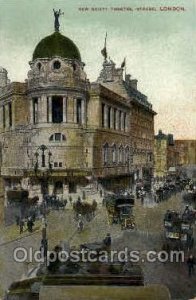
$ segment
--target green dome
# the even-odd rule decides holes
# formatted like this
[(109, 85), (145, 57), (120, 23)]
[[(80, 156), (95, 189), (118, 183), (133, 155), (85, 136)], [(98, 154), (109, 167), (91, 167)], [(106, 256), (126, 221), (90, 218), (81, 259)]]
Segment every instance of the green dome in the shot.
[(51, 35), (46, 37), (39, 42), (34, 51), (33, 56), (33, 60), (37, 59), (38, 58), (51, 58), (54, 56), (59, 56), (64, 58), (81, 60), (80, 52), (79, 51), (76, 45), (68, 38), (64, 36), (58, 32), (55, 32)]

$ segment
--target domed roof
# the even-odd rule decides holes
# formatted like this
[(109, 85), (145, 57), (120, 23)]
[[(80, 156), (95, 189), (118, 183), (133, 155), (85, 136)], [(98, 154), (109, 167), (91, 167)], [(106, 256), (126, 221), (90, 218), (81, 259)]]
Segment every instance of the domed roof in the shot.
[(51, 35), (46, 37), (39, 42), (34, 51), (33, 56), (33, 61), (37, 58), (51, 58), (54, 56), (59, 56), (65, 58), (82, 60), (81, 59), (80, 53), (76, 45), (68, 38), (64, 36), (60, 33), (57, 31)]

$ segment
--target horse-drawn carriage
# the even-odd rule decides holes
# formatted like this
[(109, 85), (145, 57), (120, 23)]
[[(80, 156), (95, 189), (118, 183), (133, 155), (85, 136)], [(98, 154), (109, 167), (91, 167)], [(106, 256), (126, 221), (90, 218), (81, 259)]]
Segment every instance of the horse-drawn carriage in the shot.
[(75, 213), (75, 218), (77, 221), (80, 215), (84, 218), (89, 222), (90, 221), (95, 217), (95, 213), (97, 208), (97, 204), (96, 200), (93, 200), (92, 203), (88, 203), (87, 201), (81, 201), (80, 197), (76, 202), (73, 203), (73, 209)]
[(186, 211), (186, 210), (181, 214), (175, 211), (172, 211), (168, 210), (165, 215), (164, 217), (165, 237), (165, 243), (167, 247), (168, 250), (174, 250), (191, 249), (193, 246), (194, 241), (193, 236), (193, 227), (192, 227), (194, 220), (193, 216), (192, 211)]
[(56, 210), (65, 209), (67, 202), (67, 200), (66, 199), (62, 200), (61, 201), (57, 195), (46, 195), (44, 198), (45, 202), (47, 206), (47, 208), (50, 208)]
[(109, 225), (110, 224), (121, 224), (121, 229), (126, 229), (130, 228), (131, 229), (135, 227), (133, 212), (134, 200), (134, 196), (131, 194), (126, 193), (122, 194), (111, 194), (106, 196), (105, 199), (106, 207), (108, 214)]

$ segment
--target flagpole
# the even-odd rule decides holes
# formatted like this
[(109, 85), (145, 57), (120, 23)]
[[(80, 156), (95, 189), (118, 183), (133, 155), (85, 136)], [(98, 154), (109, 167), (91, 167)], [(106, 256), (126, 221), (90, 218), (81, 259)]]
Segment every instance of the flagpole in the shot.
[(126, 78), (126, 56), (125, 58), (125, 80)]

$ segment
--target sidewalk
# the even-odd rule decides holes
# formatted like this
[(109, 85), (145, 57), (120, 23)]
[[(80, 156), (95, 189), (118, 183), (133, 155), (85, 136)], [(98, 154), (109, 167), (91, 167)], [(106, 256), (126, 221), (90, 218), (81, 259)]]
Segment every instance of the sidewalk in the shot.
[(32, 233), (28, 232), (27, 227), (22, 234), (19, 233), (20, 229), (19, 230), (19, 226), (15, 225), (10, 225), (12, 226), (7, 227), (2, 224), (1, 223), (0, 232), (0, 246), (4, 246), (5, 245), (24, 238), (28, 237), (37, 233), (41, 231), (41, 221), (39, 220), (38, 219), (35, 223), (35, 225)]

